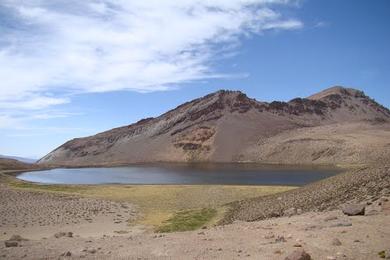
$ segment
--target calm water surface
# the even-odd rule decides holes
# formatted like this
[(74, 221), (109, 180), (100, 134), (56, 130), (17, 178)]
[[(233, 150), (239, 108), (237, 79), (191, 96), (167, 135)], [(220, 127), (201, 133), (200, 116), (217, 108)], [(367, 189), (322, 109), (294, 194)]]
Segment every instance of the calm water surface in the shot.
[(315, 168), (294, 169), (283, 167), (275, 167), (251, 164), (163, 164), (161, 165), (145, 165), (121, 167), (101, 168), (79, 168), (65, 169), (61, 168), (49, 170), (26, 172), (19, 175), (16, 177), (22, 180), (47, 184), (214, 184), (237, 185), (292, 185), (297, 186), (306, 184), (312, 182), (337, 174), (337, 170), (330, 170)]

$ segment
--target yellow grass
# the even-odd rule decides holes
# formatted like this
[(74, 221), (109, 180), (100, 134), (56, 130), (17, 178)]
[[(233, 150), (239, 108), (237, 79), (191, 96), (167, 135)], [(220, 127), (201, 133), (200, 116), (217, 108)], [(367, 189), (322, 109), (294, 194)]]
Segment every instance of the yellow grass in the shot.
[(250, 186), (216, 185), (45, 185), (35, 184), (18, 180), (10, 176), (7, 182), (9, 186), (20, 189), (73, 194), (116, 201), (130, 202), (136, 205), (142, 216), (133, 224), (143, 224), (158, 227), (165, 221), (174, 217), (177, 213), (186, 210), (207, 209), (217, 209), (216, 216), (207, 223), (209, 225), (215, 224), (217, 220), (222, 217), (226, 209), (224, 205), (229, 202), (286, 191), (295, 188), (284, 186)]

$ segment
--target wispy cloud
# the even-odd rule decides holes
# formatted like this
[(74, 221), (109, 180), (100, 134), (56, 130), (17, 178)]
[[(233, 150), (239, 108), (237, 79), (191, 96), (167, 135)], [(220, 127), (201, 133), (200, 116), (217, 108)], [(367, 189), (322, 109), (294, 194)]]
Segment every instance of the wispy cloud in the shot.
[(316, 28), (321, 28), (330, 26), (330, 23), (325, 21), (318, 21), (320, 22), (316, 22), (314, 26)]
[(145, 92), (166, 90), (183, 83), (210, 78), (231, 76), (214, 70), (210, 64), (218, 56), (234, 53), (241, 37), (247, 37), (253, 34), (260, 34), (267, 30), (294, 30), (303, 26), (301, 21), (284, 16), (278, 11), (278, 7), (296, 3), (289, 0), (215, 0), (211, 1), (189, 0), (150, 0), (146, 1), (130, 0), (92, 0), (88, 1), (68, 0), (32, 0), (28, 1), (16, 0), (3, 0), (0, 4), (0, 76), (2, 80), (0, 98), (0, 108), (31, 110), (44, 109), (52, 106), (70, 102), (69, 94), (126, 90)]

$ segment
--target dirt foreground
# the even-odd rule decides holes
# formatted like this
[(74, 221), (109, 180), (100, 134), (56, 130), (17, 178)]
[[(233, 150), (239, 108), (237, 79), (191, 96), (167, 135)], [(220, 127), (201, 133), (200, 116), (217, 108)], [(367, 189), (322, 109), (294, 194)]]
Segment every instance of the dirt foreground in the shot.
[[(374, 201), (367, 201), (366, 215), (349, 217), (338, 210), (326, 212), (310, 212), (295, 216), (276, 218), (254, 222), (245, 222), (237, 221), (232, 224), (193, 231), (169, 233), (155, 233), (144, 226), (127, 226), (128, 221), (136, 217), (138, 209), (129, 203), (124, 203), (39, 192), (18, 191), (0, 184), (1, 205), (0, 212), (0, 259), (76, 259), (80, 258), (93, 259), (239, 259), (284, 259), (295, 250), (304, 249), (314, 259), (380, 259), (378, 253), (390, 249), (390, 204), (387, 194)], [(17, 247), (6, 247), (6, 241), (14, 235), (20, 235), (21, 239), (16, 237)]]
[(376, 215), (347, 217), (338, 210), (326, 213), (308, 213), (298, 216), (286, 217), (255, 222), (240, 222), (225, 226), (221, 226), (205, 230), (164, 234), (157, 234), (145, 231), (136, 231), (132, 230), (125, 234), (117, 235), (105, 235), (87, 236), (73, 226), (68, 227), (65, 231), (74, 231), (73, 237), (65, 237), (55, 238), (54, 234), (46, 239), (37, 239), (20, 242), (20, 247), (5, 248), (4, 243), (0, 245), (1, 257), (8, 259), (33, 259), (82, 258), (119, 259), (123, 258), (132, 259), (246, 259), (283, 259), (295, 250), (303, 248), (314, 259), (379, 259), (378, 253), (389, 248), (390, 242), (390, 211), (384, 211)]

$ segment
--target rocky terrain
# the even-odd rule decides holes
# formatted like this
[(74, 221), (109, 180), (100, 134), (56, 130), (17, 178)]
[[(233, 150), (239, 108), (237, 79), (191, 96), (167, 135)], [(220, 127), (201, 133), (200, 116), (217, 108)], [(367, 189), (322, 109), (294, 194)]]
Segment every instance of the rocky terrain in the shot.
[(275, 101), (270, 103), (257, 101), (238, 91), (219, 91), (186, 103), (158, 117), (144, 119), (134, 124), (117, 128), (85, 138), (77, 138), (67, 142), (41, 159), (38, 163), (42, 165), (83, 166), (100, 165), (116, 165), (129, 163), (167, 161), (194, 162), (202, 161), (225, 162), (247, 162), (309, 164), (344, 164), (369, 163), (376, 160), (383, 160), (390, 157), (390, 111), (373, 100), (360, 91), (348, 88), (334, 87), (306, 98), (296, 98), (288, 102)]
[[(352, 204), (369, 202), (371, 206), (373, 201), (379, 200), (383, 196), (390, 196), (390, 165), (383, 165), (381, 166), (372, 166), (364, 167), (331, 177), (305, 186), (297, 189), (278, 194), (256, 198), (235, 202), (230, 204), (230, 210), (226, 215), (222, 223), (231, 223), (236, 220), (249, 221), (253, 221), (275, 217), (294, 215), (299, 213), (311, 211), (327, 211), (336, 209), (345, 204)], [(367, 212), (377, 209), (368, 207)]]

